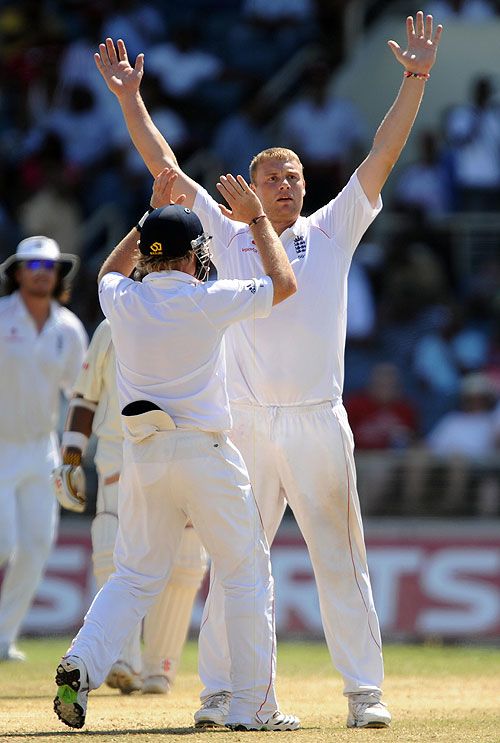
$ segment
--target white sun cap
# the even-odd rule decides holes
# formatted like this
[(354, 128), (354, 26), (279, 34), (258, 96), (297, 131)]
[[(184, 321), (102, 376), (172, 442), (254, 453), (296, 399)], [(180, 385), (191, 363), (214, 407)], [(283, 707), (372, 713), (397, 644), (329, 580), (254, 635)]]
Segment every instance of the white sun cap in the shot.
[(51, 238), (43, 236), (33, 236), (23, 239), (18, 245), (15, 254), (7, 258), (0, 266), (0, 276), (5, 277), (9, 269), (16, 263), (27, 260), (52, 260), (60, 264), (62, 275), (67, 278), (71, 278), (78, 269), (79, 261), (78, 257), (74, 255), (61, 253), (58, 243)]

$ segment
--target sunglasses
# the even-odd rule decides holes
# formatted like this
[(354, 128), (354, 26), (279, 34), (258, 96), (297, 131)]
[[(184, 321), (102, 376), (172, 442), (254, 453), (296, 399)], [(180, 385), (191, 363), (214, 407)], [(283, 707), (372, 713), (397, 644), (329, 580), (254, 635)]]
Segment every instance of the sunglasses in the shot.
[(35, 271), (36, 270), (42, 270), (51, 271), (55, 269), (56, 262), (54, 260), (46, 259), (34, 259), (30, 260), (26, 260), (23, 265), (29, 270)]

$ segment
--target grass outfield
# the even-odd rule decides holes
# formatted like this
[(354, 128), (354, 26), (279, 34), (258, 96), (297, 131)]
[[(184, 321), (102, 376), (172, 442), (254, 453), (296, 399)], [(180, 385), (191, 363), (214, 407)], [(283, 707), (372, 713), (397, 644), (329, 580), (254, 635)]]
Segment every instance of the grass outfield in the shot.
[[(346, 702), (341, 693), (342, 685), (338, 674), (333, 671), (324, 644), (283, 643), (279, 643), (278, 693), (283, 710), (300, 716), (303, 727), (300, 731), (279, 733), (279, 743), (321, 743), (331, 741), (414, 743), (500, 743), (500, 650), (491, 648), (385, 645), (386, 680), (384, 697), (390, 707), (394, 721), (390, 730), (349, 730), (345, 728)], [(52, 701), (55, 693), (54, 674), (58, 659), (67, 647), (67, 641), (43, 639), (21, 641), (18, 646), (30, 656), (27, 664), (0, 663), (0, 743), (50, 743), (69, 741), (95, 743), (168, 743), (187, 740), (217, 743), (222, 738), (226, 742), (268, 740), (273, 733), (235, 733), (227, 731), (196, 732), (192, 726), (192, 714), (198, 707), (199, 680), (196, 671), (196, 645), (189, 642), (185, 652), (181, 671), (173, 691), (168, 697), (135, 695), (124, 697), (105, 687), (91, 693), (85, 729), (74, 731), (59, 723), (52, 710)]]

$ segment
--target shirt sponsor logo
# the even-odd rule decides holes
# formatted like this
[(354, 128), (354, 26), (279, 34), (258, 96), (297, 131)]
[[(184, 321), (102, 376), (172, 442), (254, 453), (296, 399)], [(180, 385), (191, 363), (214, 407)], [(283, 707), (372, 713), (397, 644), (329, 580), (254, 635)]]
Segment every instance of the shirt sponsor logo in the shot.
[(248, 252), (252, 252), (257, 253), (258, 251), (256, 247), (252, 246), (248, 247), (243, 247), (241, 250), (242, 253)]

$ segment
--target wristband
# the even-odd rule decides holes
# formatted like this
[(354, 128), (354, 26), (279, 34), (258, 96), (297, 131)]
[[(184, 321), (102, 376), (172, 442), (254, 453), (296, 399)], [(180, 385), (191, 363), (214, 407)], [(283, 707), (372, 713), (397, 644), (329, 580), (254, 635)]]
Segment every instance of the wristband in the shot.
[(80, 451), (76, 451), (70, 452), (65, 451), (63, 458), (63, 465), (70, 465), (76, 467), (80, 466), (81, 462), (82, 456)]
[(87, 446), (89, 438), (84, 434), (80, 432), (72, 431), (64, 431), (62, 435), (62, 439), (61, 444), (63, 448), (71, 447), (80, 449), (83, 455)]
[(92, 402), (82, 397), (74, 397), (69, 401), (68, 408), (72, 409), (73, 408), (83, 408), (95, 413), (97, 407), (97, 403)]
[(249, 225), (253, 225), (257, 224), (258, 221), (264, 218), (266, 218), (267, 215), (265, 214), (261, 214), (254, 218), (249, 222)]
[(412, 78), (421, 79), (426, 81), (430, 78), (430, 74), (428, 73), (424, 73), (412, 72), (408, 70), (405, 70), (403, 74), (404, 78)]
[(140, 233), (142, 229), (142, 227), (145, 221), (151, 212), (156, 208), (150, 205), (148, 209), (144, 214), (139, 221), (136, 226), (137, 231)]

